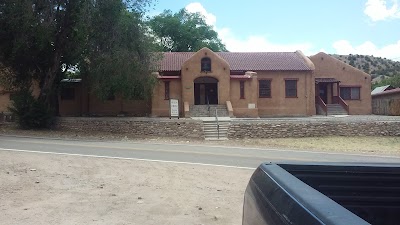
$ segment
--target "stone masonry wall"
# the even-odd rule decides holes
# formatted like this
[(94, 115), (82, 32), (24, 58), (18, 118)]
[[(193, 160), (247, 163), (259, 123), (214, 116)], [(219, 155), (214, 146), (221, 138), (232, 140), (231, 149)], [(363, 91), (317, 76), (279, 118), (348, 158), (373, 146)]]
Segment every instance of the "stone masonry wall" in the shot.
[(229, 139), (254, 138), (264, 138), (303, 137), (337, 136), (400, 136), (400, 121), (378, 122), (369, 121), (365, 122), (337, 122), (333, 121), (325, 122), (274, 122), (270, 123), (264, 122), (251, 122), (239, 121), (231, 124), (228, 133)]
[[(296, 137), (311, 137), (334, 136), (400, 136), (400, 120), (388, 121), (358, 121), (354, 122), (348, 121), (287, 121), (282, 120), (278, 121), (231, 121), (228, 133), (229, 139), (253, 138), (273, 138)], [(85, 132), (106, 132), (141, 136), (160, 137), (174, 137), (204, 139), (204, 133), (202, 121), (186, 119), (148, 118), (85, 117), (84, 117), (62, 117), (58, 119), (57, 129)]]
[(201, 121), (186, 119), (163, 119), (141, 118), (132, 118), (90, 117), (62, 117), (58, 119), (57, 125), (57, 129), (85, 132), (101, 132), (120, 133), (118, 134), (127, 133), (139, 136), (166, 137), (174, 137), (191, 138), (204, 139), (203, 125)]

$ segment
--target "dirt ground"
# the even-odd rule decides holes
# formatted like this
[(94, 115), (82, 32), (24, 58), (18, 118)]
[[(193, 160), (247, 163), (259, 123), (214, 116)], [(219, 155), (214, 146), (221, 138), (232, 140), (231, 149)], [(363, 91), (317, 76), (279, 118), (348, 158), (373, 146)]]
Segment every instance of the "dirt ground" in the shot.
[(206, 166), (114, 159), (96, 158), (73, 156), (0, 151), (0, 224), (122, 224), (151, 225), (155, 224), (188, 225), (211, 224), (228, 225), (241, 224), (243, 196), (246, 185), (253, 171), (252, 170)]

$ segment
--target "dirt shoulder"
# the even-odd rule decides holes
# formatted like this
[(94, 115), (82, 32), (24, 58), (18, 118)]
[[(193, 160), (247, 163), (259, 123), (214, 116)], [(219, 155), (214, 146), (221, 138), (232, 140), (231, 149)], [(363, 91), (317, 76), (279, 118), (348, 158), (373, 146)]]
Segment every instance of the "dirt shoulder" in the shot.
[(5, 224), (156, 224), (217, 224), (222, 225), (241, 224), (242, 207), (244, 190), (251, 175), (251, 170), (205, 166), (141, 161), (44, 154), (0, 151), (1, 162), (0, 167), (0, 221)]

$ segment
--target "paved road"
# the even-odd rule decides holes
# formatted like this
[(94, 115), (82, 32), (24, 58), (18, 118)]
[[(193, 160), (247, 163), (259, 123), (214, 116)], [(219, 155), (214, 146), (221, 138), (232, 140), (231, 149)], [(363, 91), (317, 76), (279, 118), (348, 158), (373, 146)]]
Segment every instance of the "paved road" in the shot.
[(0, 136), (0, 150), (7, 151), (28, 151), (43, 152), (63, 154), (73, 154), (104, 157), (129, 158), (136, 159), (160, 161), (168, 161), (188, 163), (205, 164), (254, 168), (263, 162), (292, 162), (296, 161), (307, 162), (336, 162), (345, 163), (349, 162), (356, 163), (400, 163), (400, 157), (383, 157), (351, 154), (323, 153), (293, 150), (261, 149), (256, 148), (236, 147), (210, 146), (206, 145), (174, 144), (144, 143), (138, 142), (94, 141), (71, 140), (25, 137)]

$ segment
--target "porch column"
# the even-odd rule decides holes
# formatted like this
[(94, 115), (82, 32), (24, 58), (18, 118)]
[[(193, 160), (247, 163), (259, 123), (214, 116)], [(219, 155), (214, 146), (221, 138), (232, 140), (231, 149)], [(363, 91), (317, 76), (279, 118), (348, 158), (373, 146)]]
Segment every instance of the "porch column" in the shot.
[(337, 95), (339, 98), (340, 94), (340, 91), (339, 82), (336, 83), (337, 87)]
[(248, 71), (244, 74), (251, 77), (251, 80), (249, 80), (250, 84), (251, 90), (247, 90), (246, 94), (247, 93), (249, 93), (249, 99), (248, 104), (249, 116), (251, 117), (255, 117), (255, 118), (259, 117), (258, 110), (258, 79), (257, 74), (256, 72)]

